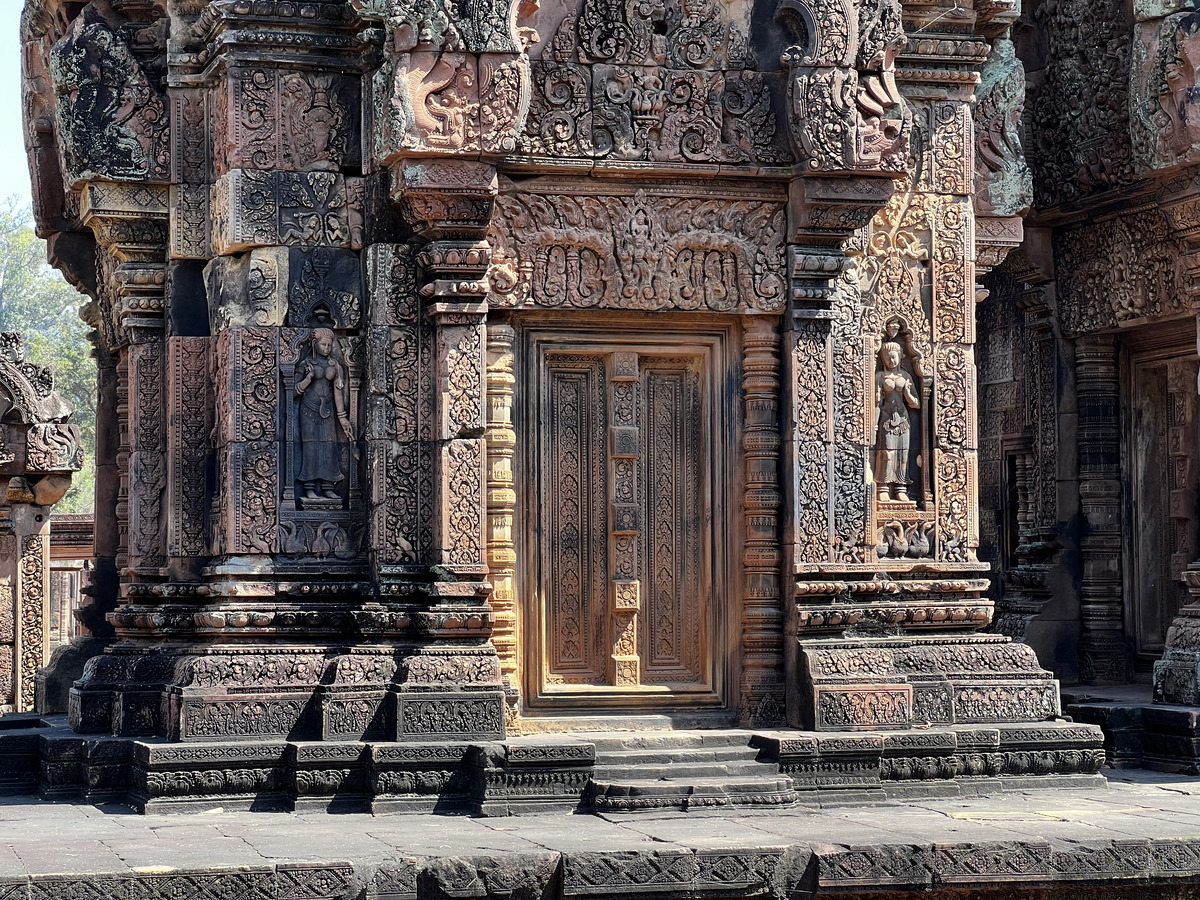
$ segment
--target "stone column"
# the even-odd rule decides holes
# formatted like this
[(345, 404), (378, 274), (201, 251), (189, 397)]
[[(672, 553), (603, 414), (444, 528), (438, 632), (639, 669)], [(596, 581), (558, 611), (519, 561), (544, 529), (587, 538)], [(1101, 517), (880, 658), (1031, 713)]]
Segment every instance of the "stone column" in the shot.
[(743, 558), (745, 589), (742, 616), (743, 673), (739, 706), (742, 724), (747, 727), (773, 727), (784, 722), (783, 694), (784, 616), (781, 606), (779, 515), (782, 503), (778, 474), (780, 452), (779, 413), (780, 361), (777, 321), (770, 317), (749, 316), (744, 319), (743, 393), (745, 405), (745, 427), (742, 435), (746, 469), (745, 507), (746, 537)]
[(487, 407), (488, 411), (487, 446), (488, 562), (493, 590), (490, 600), (495, 622), (492, 638), (499, 659), (510, 721), (514, 719), (520, 694), (518, 611), (516, 591), (516, 551), (514, 539), (514, 517), (517, 499), (514, 480), (513, 463), (516, 439), (513, 417), (515, 379), (514, 368), (514, 329), (506, 322), (490, 318), (488, 325)]
[(1080, 678), (1087, 684), (1126, 683), (1127, 670), (1121, 564), (1123, 519), (1121, 509), (1118, 354), (1114, 335), (1083, 336), (1076, 341), (1076, 372), (1079, 415), (1078, 440), (1081, 509), (1083, 521), (1081, 544), (1082, 570), (1080, 660)]
[(49, 511), (29, 503), (13, 502), (14, 492), (10, 491), (7, 514), (0, 524), (0, 616), (0, 711), (33, 711), (36, 698), (36, 674), (50, 659), (48, 627), (49, 576)]

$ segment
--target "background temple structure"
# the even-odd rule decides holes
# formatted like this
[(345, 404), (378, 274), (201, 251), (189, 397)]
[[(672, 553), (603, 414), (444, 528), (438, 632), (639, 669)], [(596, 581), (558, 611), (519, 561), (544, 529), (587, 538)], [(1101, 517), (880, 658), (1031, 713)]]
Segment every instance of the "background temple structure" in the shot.
[[(786, 805), (820, 797), (884, 799), (1097, 783), (1106, 748), (1122, 760), (1194, 768), (1200, 639), (1195, 241), (1200, 193), (1191, 54), (1200, 16), (1166, 0), (1033, 2), (889, 0), (343, 0), (28, 0), (23, 25), (26, 119), (38, 225), (55, 263), (85, 295), (100, 374), (92, 612), (112, 625), (46, 673), (43, 704), (25, 732), (0, 746), (13, 783), (54, 796), (121, 799), (144, 809), (221, 803), (509, 814), (547, 809)], [(1120, 685), (1153, 679), (1158, 706), (1076, 695), (1075, 722), (1064, 717), (1058, 684)], [(667, 781), (637, 750), (647, 731), (673, 753), (724, 754), (723, 778), (700, 764)]]

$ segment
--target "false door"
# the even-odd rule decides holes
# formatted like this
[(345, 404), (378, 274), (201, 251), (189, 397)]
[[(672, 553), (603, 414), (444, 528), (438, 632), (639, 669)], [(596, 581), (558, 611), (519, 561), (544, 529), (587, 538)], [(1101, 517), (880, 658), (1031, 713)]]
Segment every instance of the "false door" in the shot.
[(1162, 654), (1167, 631), (1179, 608), (1189, 601), (1182, 574), (1200, 552), (1196, 502), (1200, 481), (1196, 442), (1200, 427), (1200, 404), (1196, 392), (1198, 362), (1194, 350), (1194, 339), (1190, 333), (1188, 345), (1132, 351), (1128, 356), (1129, 382), (1126, 447), (1130, 528), (1126, 529), (1126, 559), (1127, 621), (1135, 647), (1135, 670), (1148, 673)]
[(531, 555), (533, 589), (531, 671), (532, 704), (595, 711), (596, 704), (625, 706), (720, 703), (714, 656), (719, 645), (713, 547), (714, 531), (714, 475), (721, 463), (723, 420), (713, 383), (720, 355), (717, 343), (619, 343), (562, 338), (533, 340), (531, 493), (537, 546)]

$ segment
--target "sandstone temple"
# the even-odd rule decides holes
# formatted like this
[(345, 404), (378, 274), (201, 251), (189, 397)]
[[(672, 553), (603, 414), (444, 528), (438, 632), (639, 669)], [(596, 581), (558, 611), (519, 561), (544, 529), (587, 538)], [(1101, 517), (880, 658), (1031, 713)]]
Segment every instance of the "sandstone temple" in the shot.
[[(92, 634), (48, 658), (42, 613), (49, 510), (81, 460), (78, 434), (46, 374), (10, 335), (0, 338), (1, 472), (10, 479), (0, 536), (0, 699), (13, 712), (0, 732), (0, 781), (48, 797), (124, 801), (144, 810), (238, 804), (506, 815), (543, 810), (750, 807), (1100, 785), (1103, 763), (1195, 772), (1200, 760), (1200, 409), (1197, 349), (1200, 263), (1200, 14), (1189, 0), (339, 0), (27, 0), (21, 30), (26, 137), (38, 228), (58, 269), (84, 294), (98, 372), (94, 566), (86, 616)], [(664, 778), (645, 747), (665, 748), (682, 767)], [(728, 760), (716, 777), (700, 757)]]

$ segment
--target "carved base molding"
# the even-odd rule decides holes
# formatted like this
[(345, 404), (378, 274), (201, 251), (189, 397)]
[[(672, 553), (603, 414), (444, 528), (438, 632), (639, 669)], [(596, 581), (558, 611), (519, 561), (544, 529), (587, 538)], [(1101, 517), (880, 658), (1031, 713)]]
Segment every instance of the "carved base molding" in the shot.
[[(491, 816), (615, 809), (638, 811), (681, 805), (672, 793), (687, 791), (691, 799), (682, 807), (720, 805), (773, 807), (935, 796), (961, 796), (1052, 787), (1099, 788), (1105, 783), (1097, 773), (1104, 759), (1100, 729), (1057, 720), (1023, 724), (968, 725), (873, 732), (714, 732), (718, 739), (744, 746), (764, 776), (730, 776), (725, 786), (700, 778), (690, 787), (682, 775), (657, 783), (663, 788), (650, 797), (643, 782), (631, 781), (617, 798), (606, 741), (572, 734), (498, 741), (476, 740), (337, 741), (309, 742), (283, 738), (175, 743), (104, 736), (82, 742), (60, 718), (15, 717), (0, 735), (0, 792), (36, 793), (46, 800), (129, 803), (141, 812), (197, 811), (208, 808), (441, 813), (466, 813)], [(660, 747), (664, 734), (628, 733), (622, 739)], [(774, 787), (769, 796), (746, 790), (754, 781)]]
[[(1083, 688), (1077, 701), (1072, 703), (1070, 697), (1064, 698), (1067, 713), (1075, 722), (1095, 724), (1103, 730), (1107, 764), (1117, 769), (1141, 769), (1190, 775), (1200, 775), (1200, 717), (1195, 704), (1181, 700), (1176, 703), (1163, 703), (1157, 694), (1158, 688), (1156, 684), (1154, 702), (1132, 702), (1127, 699), (1112, 701), (1087, 697)], [(1193, 658), (1190, 668), (1181, 664), (1166, 676), (1166, 683), (1173, 683), (1175, 672), (1182, 674), (1181, 681), (1195, 689), (1195, 662)]]
[(1200, 561), (1191, 565), (1183, 576), (1192, 600), (1180, 610), (1168, 629), (1163, 657), (1155, 663), (1153, 671), (1153, 698), (1155, 703), (1176, 704), (1200, 706)]
[(802, 727), (819, 731), (878, 731), (942, 725), (973, 724), (1002, 725), (1053, 721), (1061, 714), (1057, 681), (1041, 667), (1031, 648), (996, 635), (848, 636), (800, 640), (800, 655)]
[(398, 647), (350, 652), (337, 646), (277, 647), (272, 651), (226, 648), (199, 655), (195, 649), (146, 653), (120, 647), (89, 661), (81, 680), (71, 689), (69, 722), (78, 733), (124, 736), (157, 736), (188, 743), (222, 739), (383, 740), (437, 739), (445, 741), (498, 739), (504, 737), (504, 705), (494, 649), (484, 643), (478, 646)]

